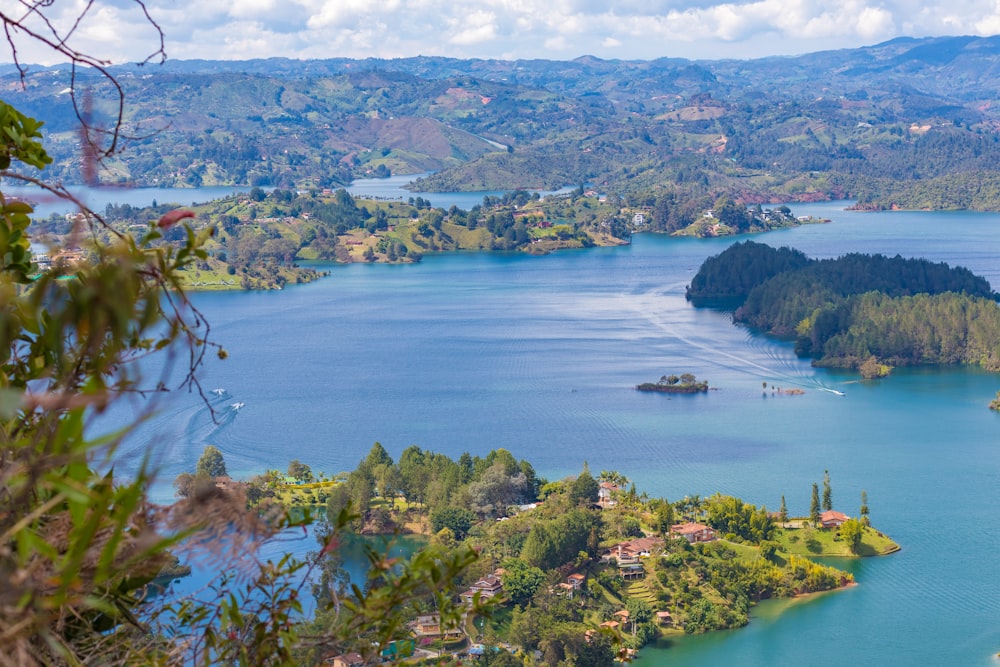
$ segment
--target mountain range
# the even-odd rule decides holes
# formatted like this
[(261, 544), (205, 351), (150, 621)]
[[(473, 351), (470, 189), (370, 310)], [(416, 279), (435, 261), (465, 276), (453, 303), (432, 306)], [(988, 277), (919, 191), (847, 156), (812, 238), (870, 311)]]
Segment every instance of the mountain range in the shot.
[[(749, 60), (603, 60), (588, 56), (570, 60), (464, 60), (441, 58), (214, 61), (173, 60), (161, 65), (109, 67), (125, 95), (123, 152), (101, 165), (101, 181), (142, 185), (187, 185), (236, 184), (306, 188), (335, 187), (357, 177), (434, 172), (416, 184), (422, 191), (539, 188), (586, 185), (651, 205), (661, 198), (726, 197), (746, 203), (850, 197), (869, 207), (1000, 209), (1000, 37), (899, 38), (869, 47)], [(113, 85), (95, 71), (31, 67), (23, 77), (13, 66), (0, 67), (0, 86), (8, 102), (44, 122), (55, 176), (68, 183), (80, 180), (77, 110), (96, 127), (111, 125), (117, 108)]]

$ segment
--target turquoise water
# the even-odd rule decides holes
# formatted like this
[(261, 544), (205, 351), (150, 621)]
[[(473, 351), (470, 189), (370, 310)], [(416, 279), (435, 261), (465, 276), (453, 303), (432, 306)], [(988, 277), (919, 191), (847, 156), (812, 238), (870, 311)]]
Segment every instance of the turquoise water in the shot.
[[(971, 369), (917, 369), (898, 372), (880, 383), (857, 384), (852, 375), (814, 369), (793, 355), (790, 345), (734, 327), (725, 313), (694, 309), (683, 299), (684, 287), (705, 257), (722, 251), (732, 240), (682, 240), (642, 234), (628, 247), (566, 251), (543, 257), (497, 254), (428, 255), (419, 265), (332, 265), (329, 279), (272, 293), (199, 294), (195, 298), (231, 359), (209, 363), (202, 378), (206, 388), (225, 387), (216, 425), (195, 397), (182, 393), (166, 404), (125, 449), (125, 461), (149, 449), (162, 467), (162, 480), (192, 468), (206, 443), (220, 447), (232, 474), (247, 475), (297, 459), (330, 473), (353, 468), (377, 439), (394, 457), (411, 444), (453, 456), (503, 447), (532, 462), (541, 475), (552, 479), (578, 472), (586, 460), (592, 470), (618, 469), (652, 495), (674, 498), (723, 492), (777, 509), (783, 494), (792, 513), (807, 513), (811, 486), (830, 470), (835, 508), (856, 515), (862, 488), (868, 491), (873, 523), (904, 546), (892, 557), (846, 563), (860, 584), (850, 590), (756, 609), (748, 628), (683, 640), (643, 652), (638, 665), (992, 664), (991, 655), (1000, 649), (1000, 540), (994, 496), (1000, 481), (999, 416), (985, 407), (1000, 387), (1000, 377)], [(842, 203), (795, 207), (795, 213), (831, 216), (835, 222), (773, 233), (755, 239), (825, 257), (856, 251), (918, 256), (967, 266), (1000, 287), (1000, 216), (965, 213), (860, 214), (841, 211)], [(696, 396), (668, 396), (635, 392), (634, 384), (685, 371), (706, 379), (718, 390)], [(802, 397), (762, 394), (763, 383), (806, 389)], [(237, 413), (228, 406), (237, 400), (246, 406)]]

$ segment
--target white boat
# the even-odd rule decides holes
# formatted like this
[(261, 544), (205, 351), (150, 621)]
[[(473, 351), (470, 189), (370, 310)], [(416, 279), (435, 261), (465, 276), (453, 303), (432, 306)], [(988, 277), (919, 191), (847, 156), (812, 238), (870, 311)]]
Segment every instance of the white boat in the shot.
[(245, 403), (243, 402), (236, 402), (231, 404), (232, 408), (237, 411), (244, 407)]

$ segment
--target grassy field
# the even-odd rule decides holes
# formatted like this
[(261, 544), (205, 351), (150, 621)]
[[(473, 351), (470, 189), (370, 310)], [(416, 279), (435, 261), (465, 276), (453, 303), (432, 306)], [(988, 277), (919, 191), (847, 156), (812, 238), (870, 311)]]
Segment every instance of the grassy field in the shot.
[(839, 539), (835, 530), (803, 527), (779, 530), (776, 538), (781, 550), (791, 554), (807, 556), (825, 556), (844, 557), (885, 555), (900, 550), (899, 545), (873, 528), (865, 528), (858, 554), (852, 554), (847, 543)]

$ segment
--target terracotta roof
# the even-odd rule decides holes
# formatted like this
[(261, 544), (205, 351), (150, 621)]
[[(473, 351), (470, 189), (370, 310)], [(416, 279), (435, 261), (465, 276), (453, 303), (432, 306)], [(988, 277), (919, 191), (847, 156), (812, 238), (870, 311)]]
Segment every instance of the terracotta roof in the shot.
[(677, 524), (671, 527), (671, 532), (681, 535), (693, 534), (708, 530), (712, 530), (710, 527), (699, 523), (688, 522), (681, 524)]
[(820, 517), (822, 522), (838, 521), (843, 522), (848, 520), (850, 518), (848, 516), (840, 512), (833, 510), (829, 510), (821, 513)]

